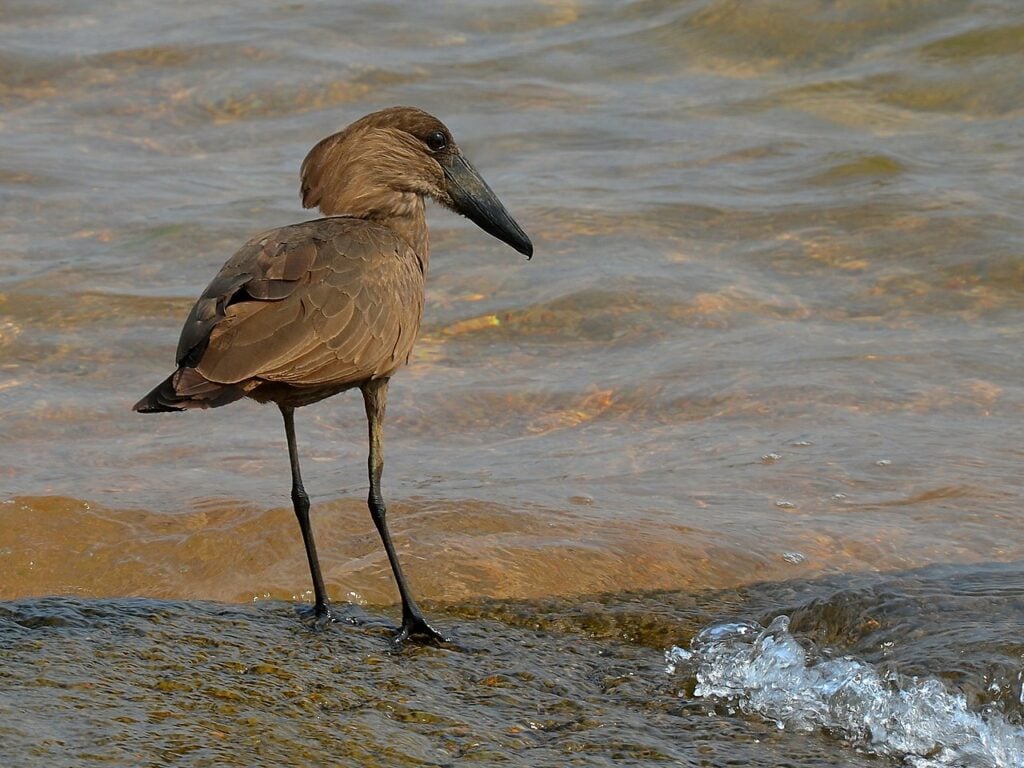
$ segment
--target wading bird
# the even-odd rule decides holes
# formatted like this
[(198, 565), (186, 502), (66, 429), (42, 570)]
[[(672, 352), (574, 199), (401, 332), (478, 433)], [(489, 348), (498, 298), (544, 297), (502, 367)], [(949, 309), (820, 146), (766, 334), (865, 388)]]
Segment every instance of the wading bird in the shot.
[(529, 258), (533, 244), (463, 154), (441, 121), (416, 108), (396, 107), (372, 113), (316, 144), (301, 166), (301, 195), (304, 208), (317, 207), (325, 217), (264, 232), (248, 242), (226, 262), (195, 304), (184, 324), (177, 349), (177, 370), (133, 407), (141, 414), (223, 406), (244, 397), (277, 404), (283, 416), (292, 476), (292, 501), (302, 534), (313, 583), (317, 623), (332, 619), (309, 519), (309, 500), (302, 483), (294, 427), (294, 410), (355, 387), (362, 391), (369, 430), (369, 511), (381, 538), (402, 598), (402, 624), (394, 642), (415, 636), (444, 641), (443, 636), (428, 624), (409, 591), (386, 525), (386, 510), (380, 487), (383, 464), (382, 428), (390, 376), (409, 359), (420, 326), (429, 253), (424, 201), (425, 196), (462, 215)]

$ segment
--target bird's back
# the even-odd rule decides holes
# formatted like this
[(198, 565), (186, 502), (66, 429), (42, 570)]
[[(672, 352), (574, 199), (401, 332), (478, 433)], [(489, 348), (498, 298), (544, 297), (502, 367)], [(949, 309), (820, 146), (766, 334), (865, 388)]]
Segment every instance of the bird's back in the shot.
[(210, 385), (221, 385), (256, 399), (305, 404), (371, 379), (387, 377), (408, 360), (419, 329), (423, 305), (424, 259), (402, 238), (385, 226), (364, 219), (338, 216), (314, 220), (265, 232), (249, 241), (227, 261), (194, 306), (182, 330), (177, 355), (179, 370), (172, 378), (175, 394), (186, 398), (196, 394), (197, 401), (174, 403), (179, 407), (219, 405), (210, 394)]

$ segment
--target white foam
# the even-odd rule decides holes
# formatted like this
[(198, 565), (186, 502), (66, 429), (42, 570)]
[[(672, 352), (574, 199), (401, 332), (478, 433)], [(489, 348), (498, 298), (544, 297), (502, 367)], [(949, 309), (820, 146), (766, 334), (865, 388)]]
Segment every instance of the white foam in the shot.
[(1007, 722), (999, 713), (979, 714), (968, 709), (964, 696), (950, 692), (935, 679), (904, 678), (894, 673), (882, 674), (874, 666), (850, 657), (824, 658), (814, 650), (808, 651), (788, 632), (789, 617), (778, 616), (767, 629), (753, 622), (715, 624), (704, 629), (694, 639), (689, 650), (674, 647), (665, 653), (670, 675), (685, 664), (685, 672), (696, 677), (695, 695), (721, 701), (746, 713), (759, 715), (775, 721), (779, 727), (807, 731), (822, 728), (839, 735), (864, 751), (899, 759), (916, 768), (1024, 768), (1024, 730)]

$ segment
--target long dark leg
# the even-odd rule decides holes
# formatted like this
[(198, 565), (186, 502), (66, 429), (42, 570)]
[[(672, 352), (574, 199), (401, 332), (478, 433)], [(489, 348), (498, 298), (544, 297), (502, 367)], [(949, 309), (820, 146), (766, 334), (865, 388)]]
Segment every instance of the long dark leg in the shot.
[(301, 531), (313, 582), (315, 601), (315, 613), (318, 623), (329, 622), (331, 618), (327, 595), (319, 565), (309, 515), (309, 498), (304, 489), (302, 482), (297, 451), (294, 424), (294, 407), (281, 405), (280, 409), (284, 419), (292, 477), (292, 488), (291, 495), (295, 512)]
[(369, 487), (368, 505), (371, 516), (382, 540), (401, 596), (403, 617), (401, 628), (394, 642), (399, 644), (411, 636), (420, 636), (447, 643), (446, 638), (427, 623), (413, 598), (406, 582), (386, 525), (386, 508), (380, 489), (380, 485), (383, 468), (383, 422), (386, 406), (388, 379), (380, 379), (368, 382), (362, 386), (369, 431)]

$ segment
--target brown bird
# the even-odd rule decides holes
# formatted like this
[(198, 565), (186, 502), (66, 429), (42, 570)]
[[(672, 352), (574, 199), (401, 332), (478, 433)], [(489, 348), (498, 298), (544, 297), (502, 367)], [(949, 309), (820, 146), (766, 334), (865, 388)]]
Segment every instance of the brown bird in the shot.
[(394, 642), (417, 636), (444, 641), (444, 637), (427, 623), (410, 592), (389, 535), (380, 484), (383, 466), (382, 430), (389, 379), (409, 358), (420, 326), (429, 253), (424, 196), (462, 215), (529, 258), (533, 244), (463, 154), (440, 120), (416, 108), (396, 107), (369, 114), (320, 142), (307, 155), (301, 167), (301, 197), (304, 208), (318, 207), (324, 218), (270, 230), (253, 238), (228, 260), (197, 301), (185, 322), (176, 352), (177, 370), (133, 407), (141, 414), (218, 407), (244, 397), (278, 404), (284, 420), (292, 477), (292, 498), (312, 576), (317, 624), (331, 621), (328, 598), (319, 567), (309, 516), (309, 501), (301, 479), (294, 427), (294, 409), (356, 387), (362, 391), (369, 430), (369, 511), (382, 540), (402, 599), (402, 624)]

